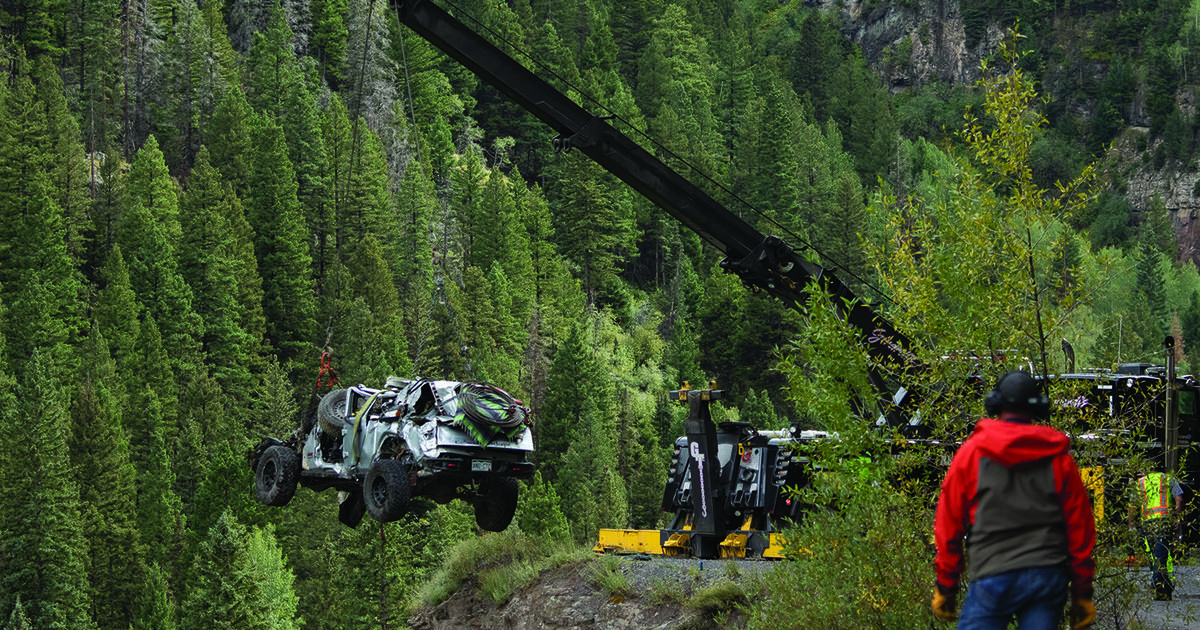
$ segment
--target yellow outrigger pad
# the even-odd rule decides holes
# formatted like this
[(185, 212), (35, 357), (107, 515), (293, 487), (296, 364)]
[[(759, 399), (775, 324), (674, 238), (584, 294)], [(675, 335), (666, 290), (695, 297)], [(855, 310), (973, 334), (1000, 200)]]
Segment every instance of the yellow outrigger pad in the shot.
[[(690, 554), (689, 535), (685, 533), (676, 533), (671, 535), (665, 544), (661, 542), (662, 533), (658, 530), (600, 529), (597, 543), (592, 550), (596, 553), (639, 553), (655, 555), (680, 556)], [(748, 535), (743, 531), (736, 531), (729, 534), (720, 546), (722, 558), (746, 558), (746, 542)], [(763, 551), (762, 559), (782, 559), (784, 542), (779, 533), (769, 533), (769, 547)]]
[(656, 555), (664, 555), (663, 547), (660, 541), (661, 537), (659, 530), (605, 529), (599, 529), (598, 544), (593, 548), (596, 553), (623, 552), (652, 554)]

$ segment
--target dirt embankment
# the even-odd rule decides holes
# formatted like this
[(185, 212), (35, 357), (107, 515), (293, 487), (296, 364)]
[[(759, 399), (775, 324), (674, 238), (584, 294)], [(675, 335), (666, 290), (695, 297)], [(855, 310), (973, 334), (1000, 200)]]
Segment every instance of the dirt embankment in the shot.
[[(544, 572), (531, 584), (516, 591), (505, 604), (497, 606), (482, 594), (477, 584), (466, 583), (449, 599), (434, 607), (417, 610), (408, 620), (411, 630), (491, 630), (499, 628), (539, 630), (695, 630), (745, 627), (743, 614), (736, 609), (737, 593), (755, 593), (761, 588), (757, 577), (774, 566), (773, 562), (689, 559), (624, 557), (612, 563), (621, 577), (601, 583), (597, 578), (596, 562), (576, 562)], [(625, 587), (612, 589), (614, 582)]]

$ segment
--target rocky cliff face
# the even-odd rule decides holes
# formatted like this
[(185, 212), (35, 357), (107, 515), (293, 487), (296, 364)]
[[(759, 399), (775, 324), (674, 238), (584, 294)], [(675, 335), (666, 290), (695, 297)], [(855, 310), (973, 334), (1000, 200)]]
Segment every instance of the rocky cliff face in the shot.
[(959, 0), (911, 0), (897, 1), (843, 0), (810, 0), (805, 4), (837, 13), (843, 22), (843, 34), (859, 46), (870, 65), (879, 70), (894, 92), (935, 81), (954, 84), (971, 84), (979, 78), (981, 60), (994, 51), (1003, 36), (1003, 30), (995, 26), (989, 27), (985, 36), (972, 48), (968, 48)]
[[(860, 47), (869, 64), (879, 72), (894, 93), (935, 81), (952, 84), (972, 84), (980, 78), (982, 61), (997, 50), (1005, 35), (1005, 30), (996, 24), (989, 25), (978, 43), (968, 47), (960, 0), (807, 0), (806, 5), (835, 13), (841, 18), (843, 34)], [(1180, 248), (1180, 259), (1200, 264), (1200, 202), (1195, 193), (1200, 176), (1194, 166), (1169, 163), (1158, 169), (1143, 157), (1152, 153), (1156, 146), (1147, 139), (1149, 120), (1143, 99), (1140, 94), (1126, 114), (1132, 125), (1115, 143), (1107, 163), (1127, 181), (1125, 194), (1135, 211), (1134, 222), (1138, 221), (1156, 196), (1163, 201), (1171, 218)], [(1088, 16), (1075, 16), (1071, 22), (1058, 22), (1059, 37), (1070, 55), (1074, 31), (1087, 28)], [(1074, 71), (1088, 74), (1094, 81), (1102, 81), (1107, 71), (1105, 63), (1078, 63)], [(1191, 92), (1184, 90), (1177, 97), (1181, 110), (1192, 116), (1197, 108)], [(1059, 79), (1053, 68), (1048, 70), (1045, 80), (1051, 84)], [(1077, 106), (1074, 112), (1088, 119), (1091, 113)]]

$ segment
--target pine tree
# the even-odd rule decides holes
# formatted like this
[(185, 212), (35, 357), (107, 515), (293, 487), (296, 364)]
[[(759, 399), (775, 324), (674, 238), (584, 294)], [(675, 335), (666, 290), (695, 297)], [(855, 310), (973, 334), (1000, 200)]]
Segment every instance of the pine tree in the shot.
[(233, 62), (232, 52), (212, 43), (212, 36), (224, 37), (224, 32), (208, 30), (219, 25), (207, 25), (195, 0), (180, 0), (172, 13), (172, 28), (163, 48), (161, 107), (167, 114), (154, 125), (154, 134), (168, 150), (172, 160), (171, 166), (178, 170), (187, 170), (200, 146), (204, 144), (204, 128), (220, 97), (228, 87), (227, 78), (215, 69), (222, 63), (229, 64)]
[(265, 118), (254, 132), (255, 157), (250, 179), (250, 191), (246, 200), (246, 216), (255, 233), (255, 252), (263, 282), (264, 310), (267, 326), (267, 338), (277, 351), (282, 362), (287, 363), (308, 358), (315, 343), (315, 302), (307, 231), (297, 198), (295, 174), (289, 159), (282, 129), (271, 118)]
[(346, 14), (348, 2), (344, 0), (315, 0), (310, 3), (313, 22), (313, 33), (311, 45), (323, 78), (327, 78), (330, 84), (336, 86), (338, 81), (343, 75), (341, 61), (344, 57), (347, 44), (348, 34), (344, 19)]
[(34, 351), (16, 397), (20, 402), (13, 411), (3, 414), (3, 433), (6, 438), (0, 457), (0, 481), (5, 489), (0, 518), (0, 555), (6, 559), (6, 571), (0, 578), (0, 590), (10, 602), (21, 597), (34, 627), (92, 628), (86, 566), (89, 551), (81, 524), (79, 488), (70, 466), (67, 439), (69, 420), (61, 387), (38, 352)]
[(562, 510), (571, 526), (573, 538), (578, 542), (594, 540), (601, 527), (625, 528), (628, 524), (629, 512), (625, 486), (618, 476), (618, 462), (614, 452), (611, 432), (604, 429), (604, 422), (594, 401), (585, 399), (581, 402), (576, 424), (572, 428), (570, 445), (562, 459), (562, 465), (555, 485), (562, 498)]
[[(183, 550), (185, 527), (181, 501), (173, 488), (177, 479), (171, 465), (162, 407), (154, 390), (147, 386), (138, 391), (132, 398), (130, 421), (131, 443), (139, 481), (137, 489), (137, 527), (143, 547), (144, 563), (163, 574), (168, 581), (179, 584), (180, 556)], [(155, 578), (152, 572), (148, 577), (152, 582)], [(143, 623), (151, 621), (143, 618)]]
[(4, 630), (34, 630), (25, 612), (23, 604), (18, 596), (8, 620), (4, 627)]
[(289, 157), (295, 168), (297, 180), (297, 198), (303, 209), (307, 228), (315, 237), (313, 251), (315, 282), (320, 285), (329, 254), (326, 250), (329, 244), (326, 236), (333, 227), (332, 204), (330, 198), (330, 182), (326, 176), (327, 155), (321, 127), (322, 119), (313, 91), (308, 88), (310, 84), (320, 85), (314, 71), (310, 71), (305, 81), (298, 78), (289, 84), (283, 98), (283, 114), (280, 121), (283, 128), (289, 149)]
[(346, 78), (344, 92), (351, 120), (364, 119), (367, 129), (378, 132), (394, 120), (398, 95), (398, 72), (394, 61), (388, 55), (390, 48), (387, 20), (392, 10), (384, 0), (350, 0), (346, 20), (346, 26), (348, 34), (342, 66), (342, 75)]
[(751, 387), (740, 409), (741, 420), (749, 423), (756, 428), (772, 430), (782, 428), (780, 420), (777, 415), (773, 404), (767, 392), (759, 392)]
[[(1139, 292), (1145, 296), (1147, 306), (1151, 315), (1146, 327), (1137, 331), (1148, 341), (1156, 340), (1167, 334), (1168, 314), (1166, 310), (1166, 297), (1162, 274), (1159, 270), (1161, 255), (1152, 243), (1144, 242), (1139, 249), (1137, 261), (1137, 284)], [(1154, 326), (1149, 322), (1157, 322), (1157, 330), (1153, 330)]]
[(154, 222), (161, 225), (172, 247), (178, 247), (181, 231), (178, 197), (179, 192), (177, 184), (171, 177), (165, 161), (165, 157), (156, 138), (152, 135), (136, 155), (130, 168), (126, 189), (131, 203), (138, 204), (149, 213)]
[(272, 630), (298, 630), (301, 624), (297, 616), (298, 598), (294, 590), (295, 577), (288, 565), (282, 549), (276, 539), (273, 528), (257, 528), (249, 534), (247, 548), (247, 557), (251, 579), (260, 585), (262, 599), (265, 606), (266, 627)]
[(398, 294), (378, 241), (370, 234), (355, 247), (347, 266), (352, 278), (352, 296), (362, 300), (370, 314), (375, 334), (383, 343), (377, 349), (383, 352), (383, 367), (389, 370), (388, 374), (407, 374), (411, 369), (408, 359), (407, 345), (401, 326), (401, 313)]
[(241, 89), (234, 88), (226, 91), (215, 110), (206, 132), (206, 145), (210, 151), (210, 160), (221, 172), (225, 181), (231, 185), (239, 198), (245, 199), (249, 189), (248, 181), (254, 154), (251, 129), (256, 123), (254, 113)]
[(231, 198), (217, 171), (209, 162), (206, 148), (202, 146), (189, 180), (188, 189), (181, 201), (183, 236), (180, 249), (180, 273), (190, 286), (195, 297), (194, 308), (204, 323), (204, 332), (201, 341), (207, 362), (214, 376), (231, 395), (245, 402), (252, 385), (250, 368), (256, 343), (242, 327), (238, 317), (240, 302), (237, 247), (228, 218), (234, 211)]
[(679, 133), (675, 138), (663, 133), (654, 133), (674, 153), (695, 166), (704, 175), (721, 179), (724, 168), (720, 160), (723, 153), (716, 117), (712, 109), (716, 99), (711, 81), (716, 72), (707, 49), (708, 42), (692, 28), (686, 10), (678, 5), (668, 5), (661, 16), (652, 23), (647, 48), (639, 61), (637, 102), (640, 109), (652, 118), (651, 131), (656, 131), (654, 121), (667, 114), (678, 117)]
[(177, 248), (181, 233), (178, 220), (178, 199), (175, 185), (170, 178), (157, 143), (151, 138), (135, 159), (129, 178), (129, 203), (120, 218), (117, 239), (130, 270), (131, 283), (143, 308), (162, 328), (162, 341), (178, 378), (200, 367), (200, 338), (203, 334), (203, 322), (193, 309), (193, 292), (178, 271)]
[(272, 352), (266, 339), (266, 324), (263, 302), (263, 283), (255, 253), (255, 234), (247, 218), (245, 208), (227, 182), (223, 193), (229, 202), (217, 205), (228, 212), (224, 220), (230, 227), (229, 254), (236, 280), (239, 306), (237, 312), (239, 325), (248, 337), (248, 349), (253, 373), (260, 371), (265, 360)]
[[(127, 629), (136, 609), (140, 558), (135, 499), (136, 474), (130, 458), (129, 439), (122, 425), (118, 402), (98, 375), (87, 375), (84, 379), (71, 407), (71, 432), (70, 449), (74, 470), (79, 479), (83, 530), (90, 552), (87, 581), (92, 605), (91, 615), (100, 628)], [(98, 332), (93, 332), (87, 343), (94, 348), (85, 358), (91, 370), (112, 361), (107, 355), (107, 348)]]
[(856, 52), (842, 63), (832, 77), (829, 89), (829, 115), (838, 125), (845, 137), (846, 151), (854, 157), (854, 164), (861, 179), (873, 178), (876, 173), (885, 172), (892, 159), (896, 142), (897, 126), (889, 104), (886, 90), (875, 71), (869, 68), (861, 54)]
[(519, 503), (516, 520), (522, 532), (528, 536), (536, 537), (551, 541), (565, 541), (570, 535), (569, 526), (560, 508), (560, 499), (553, 485), (544, 482), (540, 471), (536, 471), (531, 479), (527, 481), (519, 495)]
[(24, 372), (23, 363), (39, 347), (55, 379), (65, 379), (72, 370), (69, 347), (82, 328), (79, 275), (72, 264), (62, 212), (52, 195), (51, 178), (53, 152), (45, 105), (38, 99), (31, 79), (25, 71), (23, 59), (17, 58), (12, 88), (0, 91), (0, 288), (4, 293), (8, 311), (2, 325), (9, 342), (10, 364), (19, 375)]
[(259, 112), (278, 118), (283, 116), (283, 99), (293, 84), (300, 80), (299, 69), (292, 48), (293, 34), (287, 23), (282, 5), (278, 1), (270, 3), (266, 30), (253, 33), (253, 41), (245, 62), (247, 97), (251, 105)]
[(166, 577), (157, 564), (151, 564), (147, 570), (147, 577), (144, 583), (138, 611), (131, 626), (132, 630), (176, 630), (175, 607), (170, 595), (169, 585)]
[(90, 193), (95, 189), (95, 173), (89, 170), (95, 167), (88, 159), (83, 145), (79, 126), (69, 109), (62, 79), (49, 58), (44, 57), (37, 62), (36, 73), (38, 99), (45, 109), (47, 126), (50, 173), (49, 192), (60, 209), (68, 252), (76, 266), (82, 261), (90, 236), (88, 216), (90, 209)]
[(554, 185), (547, 188), (547, 197), (555, 208), (554, 236), (563, 255), (577, 267), (589, 304), (620, 304), (617, 276), (621, 272), (626, 252), (633, 248), (633, 224), (632, 207), (626, 194), (616, 191), (599, 166), (578, 152), (571, 152), (561, 157), (552, 170)]
[(108, 341), (109, 348), (120, 372), (126, 373), (133, 369), (136, 358), (134, 352), (140, 332), (139, 315), (140, 308), (130, 282), (129, 274), (119, 246), (115, 246), (100, 274), (102, 285), (97, 295), (93, 309), (93, 316), (99, 331)]
[(394, 271), (397, 282), (403, 329), (408, 332), (410, 349), (417, 342), (416, 337), (422, 323), (427, 315), (433, 289), (433, 252), (431, 216), (437, 201), (436, 193), (420, 162), (414, 160), (409, 163), (396, 195), (399, 257), (395, 264)]
[(262, 593), (263, 585), (256, 581), (256, 576), (250, 565), (246, 530), (227, 508), (206, 531), (197, 551), (195, 564), (181, 605), (179, 626), (181, 630), (266, 630), (269, 626)]

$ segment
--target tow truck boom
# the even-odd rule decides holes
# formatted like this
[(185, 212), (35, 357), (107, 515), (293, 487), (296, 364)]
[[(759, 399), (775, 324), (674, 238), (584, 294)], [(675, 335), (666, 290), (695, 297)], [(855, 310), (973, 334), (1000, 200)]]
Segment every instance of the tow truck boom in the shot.
[(897, 366), (914, 366), (915, 358), (909, 349), (909, 341), (853, 294), (845, 284), (825, 268), (808, 261), (780, 237), (763, 234), (611, 125), (608, 117), (595, 116), (429, 0), (393, 0), (400, 22), (520, 105), (560, 134), (554, 144), (564, 149), (576, 148), (671, 215), (726, 255), (721, 267), (738, 275), (749, 286), (771, 293), (793, 308), (803, 310), (804, 290), (810, 280), (817, 279), (838, 305), (846, 321), (864, 334), (872, 356)]
[[(764, 235), (610, 124), (613, 117), (592, 114), (430, 0), (391, 0), (400, 22), (551, 127), (559, 135), (554, 141), (555, 149), (578, 149), (725, 254), (722, 269), (738, 275), (746, 286), (772, 294), (792, 308), (804, 313), (807, 287), (814, 279), (828, 293), (844, 320), (859, 331), (876, 365), (890, 365), (904, 375), (920, 368), (907, 340), (827, 269), (806, 259), (781, 237)], [(759, 435), (746, 442), (744, 425), (718, 431), (707, 412), (707, 403), (720, 397), (719, 390), (693, 390), (673, 393), (680, 402), (691, 401), (685, 448), (678, 447), (663, 506), (690, 517), (684, 526), (678, 514), (672, 531), (663, 530), (662, 537), (686, 538), (694, 556), (711, 557), (720, 552), (718, 545), (747, 513), (765, 515), (774, 510), (779, 488), (787, 481), (786, 462), (773, 469), (780, 448)], [(915, 397), (889, 386), (881, 372), (869, 375), (883, 402), (894, 406), (887, 423), (900, 426)], [(749, 449), (745, 461), (727, 456), (733, 446)], [(754, 522), (769, 531), (766, 516)]]

